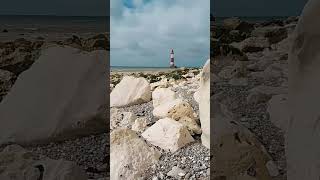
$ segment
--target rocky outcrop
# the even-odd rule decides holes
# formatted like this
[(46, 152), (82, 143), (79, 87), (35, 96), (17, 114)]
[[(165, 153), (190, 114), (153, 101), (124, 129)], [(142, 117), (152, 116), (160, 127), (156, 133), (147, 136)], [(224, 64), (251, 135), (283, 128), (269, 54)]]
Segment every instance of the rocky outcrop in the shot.
[(151, 88), (149, 82), (144, 78), (137, 78), (130, 76), (125, 76), (121, 81), (119, 84), (117, 84), (113, 90), (110, 95), (110, 107), (123, 107), (138, 104), (140, 104), (151, 101)]
[(148, 142), (165, 150), (168, 151), (174, 152), (183, 147), (187, 144), (194, 141), (193, 137), (190, 134), (186, 127), (180, 123), (174, 120), (169, 118), (164, 118), (166, 119), (161, 119), (156, 122), (155, 124), (150, 127), (144, 132), (143, 131), (142, 135)]
[(134, 180), (143, 178), (144, 175), (147, 169), (157, 162), (161, 154), (156, 150), (150, 147), (141, 139), (139, 137), (136, 132), (128, 129), (118, 129), (113, 131), (110, 135), (110, 179), (125, 180)]
[(101, 59), (107, 59), (107, 54), (103, 51), (98, 51), (90, 53), (79, 53), (77, 49), (69, 48), (51, 47), (43, 51), (41, 57), (33, 65), (29, 70), (20, 75), (9, 93), (3, 100), (0, 105), (0, 113), (2, 125), (0, 128), (0, 144), (13, 142), (21, 144), (41, 142), (53, 140), (59, 140), (106, 131), (105, 120), (106, 94), (106, 82), (105, 80), (107, 71), (105, 69), (107, 61), (101, 61)]

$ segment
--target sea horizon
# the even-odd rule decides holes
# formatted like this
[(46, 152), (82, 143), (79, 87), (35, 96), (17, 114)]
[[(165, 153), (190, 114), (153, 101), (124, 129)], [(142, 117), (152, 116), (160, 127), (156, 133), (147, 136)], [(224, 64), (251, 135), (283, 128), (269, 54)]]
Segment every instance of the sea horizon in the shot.
[(171, 71), (181, 68), (202, 68), (200, 67), (193, 67), (183, 66), (175, 68), (170, 68), (169, 66), (165, 67), (151, 67), (135, 66), (110, 66), (110, 71), (119, 72), (138, 72), (155, 71), (168, 71), (173, 70)]

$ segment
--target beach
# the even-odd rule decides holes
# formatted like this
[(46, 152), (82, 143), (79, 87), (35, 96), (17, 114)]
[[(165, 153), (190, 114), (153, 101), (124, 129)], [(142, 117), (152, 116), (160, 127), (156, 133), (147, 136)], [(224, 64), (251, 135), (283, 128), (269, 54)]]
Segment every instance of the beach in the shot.
[[(144, 136), (145, 131), (150, 133), (157, 130), (152, 128), (164, 118), (157, 117), (155, 111), (158, 107), (154, 104), (156, 100), (155, 94), (159, 91), (167, 91), (174, 94), (177, 98), (181, 99), (190, 106), (190, 110), (194, 112), (195, 120), (199, 122), (199, 105), (194, 98), (194, 93), (199, 90), (200, 83), (200, 79), (202, 68), (179, 68), (175, 69), (163, 68), (153, 68), (151, 72), (149, 68), (136, 68), (133, 70), (130, 68), (123, 68), (111, 72), (110, 84), (111, 100), (111, 120), (110, 124), (111, 140), (111, 156), (115, 156), (113, 149), (117, 148), (116, 144), (112, 144), (113, 138), (113, 134), (117, 133), (122, 127), (128, 130), (131, 129), (140, 136)], [(201, 133), (192, 133), (192, 142), (181, 146), (178, 150), (170, 151), (160, 145), (160, 148), (147, 139), (146, 140), (148, 147), (154, 149), (161, 154), (156, 163), (152, 163), (146, 167), (132, 171), (133, 176), (135, 173), (143, 174), (141, 177), (145, 179), (177, 179), (178, 177), (190, 179), (210, 179), (210, 156), (209, 149), (201, 143)], [(149, 85), (153, 96), (152, 100), (132, 105), (128, 105), (123, 107), (113, 107), (113, 102), (118, 100), (113, 99), (112, 91), (117, 91), (126, 77), (131, 77), (137, 80), (146, 81)], [(141, 129), (136, 129), (136, 124), (139, 120), (143, 120), (145, 124)], [(121, 159), (116, 159), (113, 157), (110, 162), (116, 164), (122, 163)], [(115, 168), (112, 164), (111, 174), (115, 174)], [(141, 156), (132, 152), (125, 152), (134, 156)], [(169, 94), (162, 94), (169, 97), (168, 101), (172, 101)], [(139, 162), (135, 162), (135, 168), (139, 167)], [(171, 142), (169, 133), (167, 143)], [(131, 179), (131, 175), (123, 177)], [(159, 137), (163, 136), (159, 133)]]
[[(214, 59), (214, 63), (212, 71), (214, 75), (212, 87), (214, 90), (211, 102), (211, 106), (217, 104), (225, 108), (226, 113), (221, 111), (217, 113), (225, 118), (219, 120), (227, 126), (232, 126), (226, 122), (226, 120), (233, 121), (238, 124), (236, 128), (239, 133), (244, 133), (243, 138), (248, 138), (251, 143), (262, 147), (255, 150), (261, 152), (259, 157), (267, 159), (259, 165), (254, 165), (249, 157), (239, 157), (247, 152), (246, 151), (240, 152), (241, 142), (236, 143), (232, 148), (237, 149), (240, 156), (232, 160), (225, 157), (224, 161), (229, 161), (234, 164), (234, 168), (223, 166), (222, 162), (216, 164), (213, 168), (217, 173), (211, 175), (214, 177), (228, 177), (233, 176), (259, 179), (259, 175), (256, 171), (265, 171), (269, 178), (273, 179), (282, 180), (286, 179), (285, 131), (288, 117), (287, 105), (288, 87), (288, 53), (292, 42), (291, 37), (295, 27), (298, 21), (298, 17), (293, 17), (269, 20), (261, 22), (251, 22), (235, 17), (231, 18), (226, 18), (219, 24), (212, 23), (211, 30), (211, 45), (212, 43), (211, 55)], [(217, 148), (212, 154), (216, 159), (224, 150), (226, 155), (233, 150), (224, 149), (215, 144), (213, 146)], [(243, 164), (248, 164), (246, 169)], [(217, 139), (223, 138), (218, 135)], [(248, 148), (253, 146), (247, 145)], [(232, 170), (234, 174), (230, 173)]]
[[(45, 169), (43, 177), (58, 172), (59, 178), (72, 177), (78, 179), (106, 179), (108, 175), (108, 155), (109, 137), (107, 133), (107, 110), (104, 108), (102, 115), (92, 111), (92, 106), (103, 105), (107, 103), (102, 97), (107, 95), (107, 90), (103, 88), (90, 94), (97, 94), (97, 100), (86, 101), (86, 104), (91, 103), (85, 109), (91, 109), (91, 115), (77, 114), (84, 110), (84, 103), (78, 103), (78, 111), (70, 110), (70, 106), (62, 106), (63, 103), (72, 104), (76, 101), (66, 98), (73, 88), (72, 96), (77, 96), (78, 89), (68, 85), (75, 83), (84, 90), (88, 86), (92, 89), (98, 86), (105, 86), (105, 80), (107, 76), (107, 66), (108, 60), (105, 56), (109, 53), (109, 36), (106, 17), (66, 17), (44, 16), (0, 16), (1, 27), (0, 38), (0, 61), (1, 119), (2, 127), (11, 126), (6, 130), (2, 130), (0, 148), (0, 161), (6, 156), (12, 157), (13, 161), (3, 165), (7, 168), (0, 172), (0, 179), (6, 178), (7, 170), (19, 177), (26, 176), (20, 173), (28, 173), (28, 178), (35, 179), (41, 174), (40, 169), (34, 168), (32, 164), (38, 164)], [(18, 97), (25, 100), (29, 97), (35, 97), (29, 101), (29, 106), (37, 108), (37, 113), (32, 113), (31, 108), (20, 108)], [(11, 106), (15, 107), (16, 114), (25, 114), (20, 117), (10, 114)], [(19, 154), (31, 154), (22, 164)], [(59, 93), (53, 93), (48, 87), (52, 84)], [(94, 85), (84, 85), (82, 81), (89, 82), (97, 82)], [(15, 164), (20, 164), (26, 168), (17, 170)], [(70, 117), (65, 116), (62, 111), (69, 111)], [(13, 140), (7, 138), (8, 133), (14, 136)], [(45, 97), (56, 96), (51, 100), (47, 101)], [(23, 87), (28, 93), (23, 93), (19, 87)], [(87, 119), (80, 119), (82, 115), (87, 116)], [(84, 75), (86, 71), (96, 72)], [(60, 116), (51, 114), (55, 111)], [(91, 80), (84, 79), (91, 76)], [(11, 117), (10, 121), (4, 117)], [(55, 106), (52, 102), (57, 100)], [(69, 77), (62, 75), (67, 73)], [(36, 98), (43, 94), (42, 98)], [(103, 120), (97, 118), (103, 116)], [(91, 123), (84, 125), (86, 121)], [(65, 77), (59, 79), (60, 75)], [(62, 85), (65, 81), (69, 83)], [(32, 84), (34, 88), (27, 85)], [(20, 126), (25, 126), (22, 130)], [(30, 171), (35, 172), (30, 175)], [(43, 128), (45, 133), (41, 132)]]

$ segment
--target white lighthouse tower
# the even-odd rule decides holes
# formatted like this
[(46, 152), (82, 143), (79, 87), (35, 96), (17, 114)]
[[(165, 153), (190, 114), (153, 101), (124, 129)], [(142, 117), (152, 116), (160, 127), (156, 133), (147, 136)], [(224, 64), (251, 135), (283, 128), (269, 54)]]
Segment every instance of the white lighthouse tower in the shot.
[(170, 68), (175, 68), (176, 67), (174, 63), (174, 53), (173, 49), (171, 49), (170, 54)]

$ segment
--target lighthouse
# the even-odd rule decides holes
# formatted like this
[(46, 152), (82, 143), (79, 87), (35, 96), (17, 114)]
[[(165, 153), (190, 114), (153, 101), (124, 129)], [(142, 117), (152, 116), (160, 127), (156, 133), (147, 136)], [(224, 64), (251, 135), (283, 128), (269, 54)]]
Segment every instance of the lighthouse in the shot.
[(173, 49), (171, 49), (170, 54), (170, 68), (176, 68), (176, 67), (174, 63), (174, 53)]

